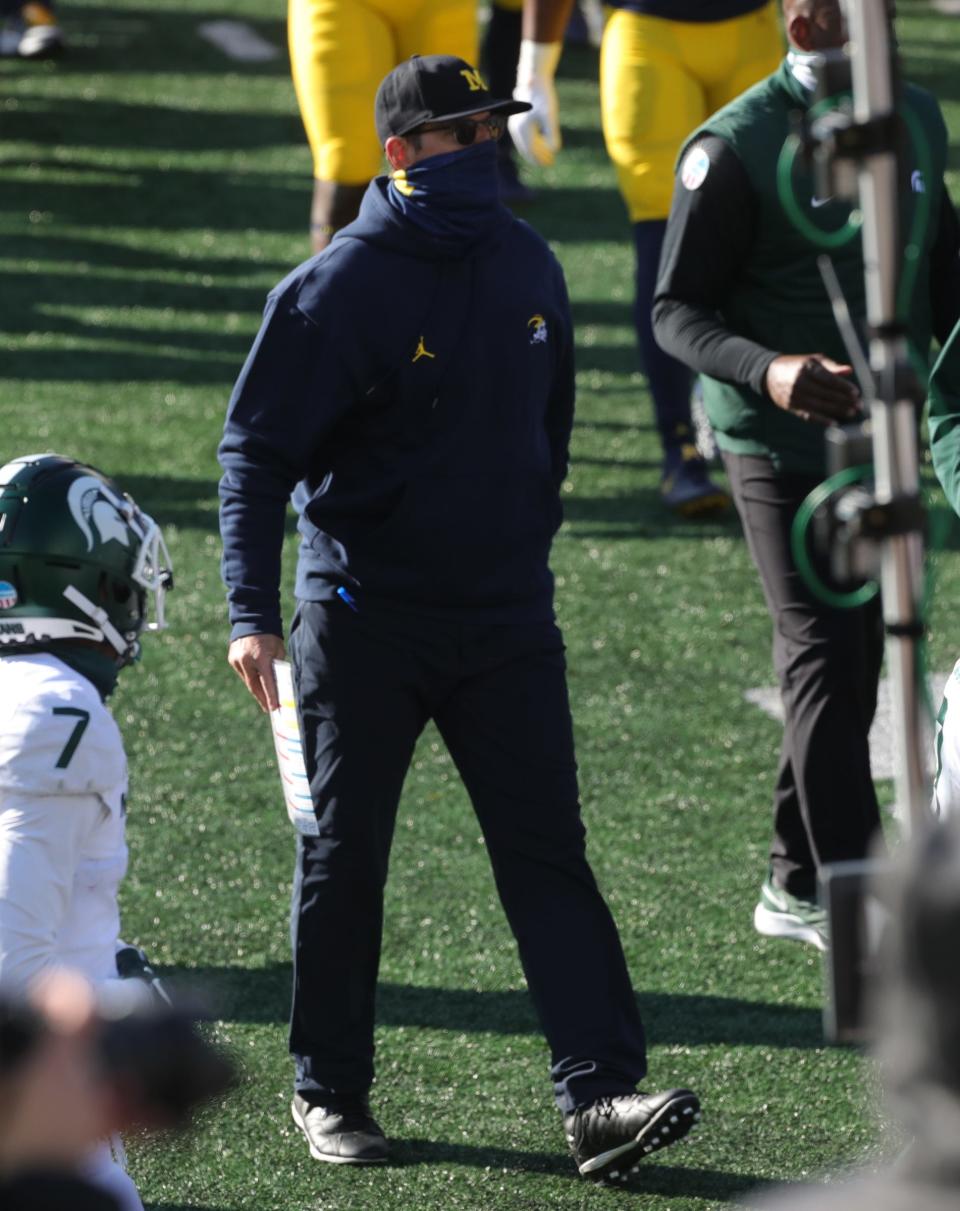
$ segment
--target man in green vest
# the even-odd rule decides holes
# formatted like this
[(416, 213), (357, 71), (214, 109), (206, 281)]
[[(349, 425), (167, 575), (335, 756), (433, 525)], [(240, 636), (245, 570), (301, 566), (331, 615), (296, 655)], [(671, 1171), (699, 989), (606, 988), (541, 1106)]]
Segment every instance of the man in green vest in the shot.
[[(794, 565), (789, 545), (793, 518), (802, 501), (825, 476), (824, 435), (830, 425), (854, 421), (861, 413), (860, 397), (816, 262), (817, 249), (785, 213), (777, 192), (777, 163), (794, 114), (811, 105), (814, 85), (813, 55), (841, 47), (847, 38), (839, 0), (784, 0), (782, 14), (791, 49), (777, 71), (709, 118), (681, 150), (654, 303), (654, 330), (661, 347), (702, 374), (705, 405), (726, 465), (735, 502), (774, 625), (773, 653), (784, 705), (785, 728), (774, 796), (774, 833), (768, 872), (753, 919), (758, 932), (828, 947), (825, 916), (816, 901), (816, 875), (821, 864), (864, 857), (880, 822), (870, 767), (868, 735), (875, 708), (883, 645), (879, 601), (856, 610), (837, 610), (814, 599)], [(923, 131), (927, 155), (919, 162), (912, 147), (903, 168), (903, 230), (921, 200), (931, 204), (909, 309), (912, 341), (925, 358), (933, 335), (944, 342), (960, 314), (960, 232), (942, 181), (948, 140), (939, 107), (931, 94), (908, 85), (904, 97)], [(793, 181), (798, 208), (806, 220), (828, 231), (843, 228), (852, 208), (837, 198), (818, 195), (811, 174), (795, 166)], [(831, 254), (853, 320), (863, 322), (866, 310), (861, 241), (856, 237)]]

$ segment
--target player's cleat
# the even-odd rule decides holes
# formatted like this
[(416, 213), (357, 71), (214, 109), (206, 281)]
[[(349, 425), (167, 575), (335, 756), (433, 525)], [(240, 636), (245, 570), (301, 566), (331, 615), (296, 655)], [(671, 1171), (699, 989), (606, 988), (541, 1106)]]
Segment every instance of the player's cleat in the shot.
[(667, 447), (660, 487), (661, 497), (666, 505), (680, 516), (687, 517), (702, 516), (722, 512), (729, 508), (731, 502), (728, 494), (710, 480), (705, 463), (696, 446), (689, 441), (680, 445)]
[(754, 926), (757, 932), (767, 936), (791, 939), (811, 944), (821, 951), (827, 951), (829, 947), (828, 921), (826, 911), (815, 902), (795, 896), (775, 886), (769, 875), (762, 885), (760, 899), (754, 911)]
[(684, 1138), (701, 1118), (698, 1097), (688, 1089), (672, 1089), (661, 1093), (643, 1093), (603, 1098), (564, 1117), (564, 1127), (569, 1145), (581, 1175), (594, 1181), (623, 1182), (646, 1156)]
[(387, 1162), (389, 1149), (384, 1133), (371, 1115), (366, 1097), (359, 1095), (342, 1095), (328, 1099), (328, 1106), (313, 1105), (296, 1093), (291, 1106), (293, 1120), (306, 1137), (311, 1155), (318, 1160), (340, 1164), (374, 1164)]
[(60, 53), (64, 46), (63, 36), (53, 11), (45, 4), (32, 1), (22, 6), (18, 14), (8, 20), (0, 30), (0, 55), (35, 59), (51, 57)]

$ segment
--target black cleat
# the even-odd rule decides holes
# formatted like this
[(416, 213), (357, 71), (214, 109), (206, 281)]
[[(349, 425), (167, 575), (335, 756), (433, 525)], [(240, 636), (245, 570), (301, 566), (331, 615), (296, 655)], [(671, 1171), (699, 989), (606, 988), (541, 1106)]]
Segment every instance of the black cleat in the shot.
[(311, 1155), (318, 1160), (340, 1164), (371, 1164), (384, 1163), (388, 1160), (389, 1147), (383, 1132), (370, 1113), (366, 1098), (362, 1095), (342, 1096), (328, 1099), (329, 1104), (325, 1106), (310, 1104), (299, 1094), (295, 1094), (291, 1107), (293, 1120), (307, 1138)]
[(623, 1182), (645, 1156), (683, 1139), (700, 1119), (700, 1106), (697, 1096), (688, 1089), (672, 1089), (664, 1092), (648, 1094), (644, 1093), (603, 1098), (564, 1117), (567, 1139), (581, 1175), (595, 1181)]

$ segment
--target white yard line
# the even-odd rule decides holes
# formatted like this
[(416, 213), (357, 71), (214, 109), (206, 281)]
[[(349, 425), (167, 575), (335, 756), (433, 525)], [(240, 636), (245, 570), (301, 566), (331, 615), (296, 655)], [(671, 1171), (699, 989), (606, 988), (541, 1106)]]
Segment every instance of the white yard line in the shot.
[(278, 48), (264, 39), (246, 23), (229, 20), (221, 20), (201, 24), (197, 28), (198, 34), (230, 58), (238, 61), (249, 62), (266, 62), (279, 58), (281, 53)]

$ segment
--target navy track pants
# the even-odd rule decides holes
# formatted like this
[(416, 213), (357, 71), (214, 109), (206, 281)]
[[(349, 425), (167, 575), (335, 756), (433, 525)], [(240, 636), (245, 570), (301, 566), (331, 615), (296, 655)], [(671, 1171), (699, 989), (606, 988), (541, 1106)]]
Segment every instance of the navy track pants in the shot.
[(434, 719), (471, 798), (487, 846), (500, 898), (517, 942), (526, 979), (551, 1052), (551, 1072), (558, 1104), (565, 1112), (603, 1096), (631, 1092), (646, 1070), (644, 1034), (615, 925), (587, 862), (579, 802), (562, 638), (554, 622), (475, 625), (365, 609), (355, 612), (341, 601), (300, 603), (291, 633), (290, 651), (308, 771), (320, 836), (299, 838), (293, 900), (294, 991), (290, 1044), (296, 1063), (296, 1087), (307, 1099), (320, 1102), (327, 1093), (365, 1093), (373, 1079), (375, 996), (382, 932), (384, 887), (399, 797), (418, 737), (429, 719)]

